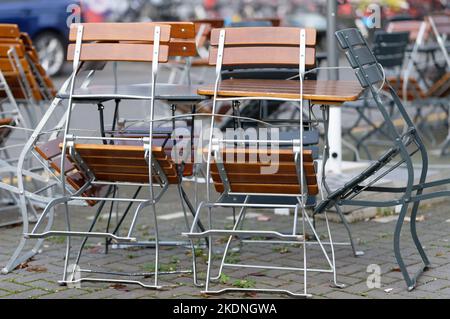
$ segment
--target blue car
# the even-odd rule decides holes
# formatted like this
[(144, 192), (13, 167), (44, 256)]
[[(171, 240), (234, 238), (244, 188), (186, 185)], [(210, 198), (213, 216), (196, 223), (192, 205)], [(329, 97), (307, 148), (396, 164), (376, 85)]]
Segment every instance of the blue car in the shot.
[(39, 54), (43, 66), (47, 71), (49, 75), (55, 75), (61, 72), (64, 66), (69, 30), (68, 23), (73, 22), (75, 9), (75, 15), (79, 4), (79, 0), (0, 0), (0, 23), (7, 23), (18, 24), (22, 32), (26, 32), (30, 35)]

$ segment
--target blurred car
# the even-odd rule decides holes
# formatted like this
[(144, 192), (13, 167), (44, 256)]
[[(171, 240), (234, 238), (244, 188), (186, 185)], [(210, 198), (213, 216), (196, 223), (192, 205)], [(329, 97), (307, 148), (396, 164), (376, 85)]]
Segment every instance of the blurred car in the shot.
[(68, 23), (68, 19), (72, 12), (68, 10), (70, 5), (79, 5), (79, 0), (0, 0), (0, 23), (7, 23), (18, 24), (22, 32), (26, 32), (30, 35), (39, 54), (43, 66), (49, 75), (55, 75), (61, 72), (64, 66), (69, 30)]

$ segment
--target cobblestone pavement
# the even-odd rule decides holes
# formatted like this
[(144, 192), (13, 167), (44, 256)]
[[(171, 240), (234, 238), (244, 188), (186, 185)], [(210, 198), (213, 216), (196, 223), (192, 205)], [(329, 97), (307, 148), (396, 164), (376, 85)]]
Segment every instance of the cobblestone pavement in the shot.
[[(420, 278), (418, 288), (412, 292), (408, 292), (394, 259), (392, 245), (395, 221), (382, 223), (372, 220), (353, 224), (352, 229), (361, 249), (365, 251), (365, 256), (354, 258), (349, 246), (336, 246), (338, 281), (347, 285), (344, 289), (331, 288), (330, 283), (332, 276), (328, 273), (310, 273), (308, 277), (308, 290), (316, 298), (450, 298), (450, 214), (448, 201), (432, 206), (426, 206), (422, 209), (418, 227), (422, 240), (432, 264), (432, 268)], [(205, 298), (193, 284), (191, 274), (165, 275), (160, 278), (165, 288), (157, 291), (130, 285), (99, 283), (82, 283), (80, 288), (70, 288), (59, 286), (57, 282), (61, 278), (66, 241), (61, 236), (46, 240), (41, 253), (15, 271), (7, 275), (0, 275), (0, 298), (94, 298)], [(154, 248), (111, 249), (106, 255), (103, 240), (90, 239), (82, 256), (80, 265), (82, 269), (107, 270), (118, 272), (153, 272)], [(246, 244), (240, 247), (234, 243), (232, 252), (227, 257), (230, 263), (257, 263), (299, 267), (303, 265), (303, 251), (301, 245)], [(218, 286), (241, 286), (245, 285), (289, 289), (295, 291), (303, 291), (303, 273), (274, 270), (244, 269), (226, 268)], [(185, 224), (175, 190), (171, 190), (158, 207), (159, 226), (163, 239), (182, 239), (178, 234), (185, 230)], [(269, 211), (251, 211), (245, 224), (247, 228), (272, 229), (288, 231), (292, 217), (275, 215)], [(184, 247), (163, 247), (161, 253), (161, 270), (166, 271), (190, 269), (190, 251)], [(0, 229), (0, 267), (6, 263), (18, 242), (22, 230), (20, 226)], [(411, 273), (415, 273), (420, 263), (409, 234), (409, 227), (407, 222), (402, 236), (405, 261), (410, 267)], [(73, 229), (86, 230), (94, 213), (92, 208), (72, 208), (71, 212)], [(138, 239), (150, 240), (154, 237), (150, 213), (146, 211), (139, 220), (137, 233)], [(315, 268), (326, 267), (326, 261), (317, 245), (308, 245), (308, 265)], [(368, 265), (377, 264), (381, 270), (381, 287), (370, 289), (367, 284)], [(213, 211), (214, 222), (221, 223), (227, 227), (232, 227), (232, 214), (226, 210)], [(334, 242), (343, 242), (348, 240), (342, 224), (331, 223), (331, 228)], [(196, 254), (199, 261), (199, 274), (201, 279), (205, 278), (206, 264), (206, 250), (199, 249)], [(226, 243), (222, 238), (214, 241), (215, 265), (220, 261), (220, 252)], [(64, 229), (64, 215), (58, 209), (54, 229)], [(324, 221), (318, 221), (318, 231), (324, 240), (328, 241)], [(104, 230), (108, 220), (104, 215), (95, 230)], [(266, 294), (254, 294), (243, 296), (249, 298), (266, 298)], [(81, 241), (73, 240), (73, 257)], [(238, 294), (225, 294), (221, 298), (242, 296)], [(145, 283), (152, 284), (152, 278), (145, 278)], [(287, 297), (283, 295), (271, 295), (270, 297)]]

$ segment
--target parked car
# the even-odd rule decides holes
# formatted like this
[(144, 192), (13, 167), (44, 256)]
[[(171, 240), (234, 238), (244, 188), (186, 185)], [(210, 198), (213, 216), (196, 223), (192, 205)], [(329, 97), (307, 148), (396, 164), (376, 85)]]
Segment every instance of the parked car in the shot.
[(55, 75), (61, 72), (64, 66), (69, 31), (68, 22), (70, 16), (73, 12), (70, 11), (70, 5), (79, 5), (79, 0), (0, 0), (0, 23), (10, 23), (19, 25), (21, 31), (26, 32), (30, 35), (39, 54), (43, 66), (49, 75)]

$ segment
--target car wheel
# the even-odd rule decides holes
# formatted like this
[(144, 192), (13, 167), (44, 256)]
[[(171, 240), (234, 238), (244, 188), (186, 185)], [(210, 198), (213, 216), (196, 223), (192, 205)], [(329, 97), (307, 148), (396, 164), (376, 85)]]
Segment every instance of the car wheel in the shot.
[(65, 47), (63, 41), (59, 35), (53, 32), (45, 32), (38, 35), (34, 40), (34, 44), (38, 52), (41, 64), (46, 71), (49, 76), (54, 76), (61, 72), (64, 66), (65, 60)]

